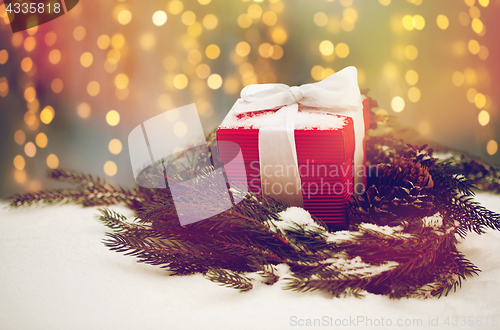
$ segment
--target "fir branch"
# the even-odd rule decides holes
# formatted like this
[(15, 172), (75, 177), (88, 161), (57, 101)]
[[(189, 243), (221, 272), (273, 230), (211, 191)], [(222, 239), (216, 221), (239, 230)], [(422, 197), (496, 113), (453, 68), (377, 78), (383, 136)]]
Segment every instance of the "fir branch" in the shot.
[(239, 290), (241, 292), (246, 292), (252, 289), (253, 286), (249, 277), (243, 275), (233, 271), (225, 269), (211, 268), (203, 275), (208, 279), (220, 285)]

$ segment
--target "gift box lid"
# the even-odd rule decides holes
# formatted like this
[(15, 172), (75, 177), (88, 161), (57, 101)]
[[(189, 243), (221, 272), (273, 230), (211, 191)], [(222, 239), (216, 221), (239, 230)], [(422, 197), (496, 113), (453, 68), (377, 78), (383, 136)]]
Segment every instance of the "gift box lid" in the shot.
[[(314, 111), (299, 111), (295, 126), (295, 139), (298, 163), (325, 163), (344, 164), (352, 159), (354, 152), (355, 145), (353, 119), (349, 117), (330, 113)], [(268, 110), (249, 113), (230, 118), (226, 118), (217, 130), (217, 141), (231, 141), (236, 143), (240, 146), (245, 164), (259, 160), (258, 142), (259, 128), (269, 122), (268, 117), (278, 110)], [(221, 161), (225, 162), (231, 160), (235, 150), (220, 148)]]

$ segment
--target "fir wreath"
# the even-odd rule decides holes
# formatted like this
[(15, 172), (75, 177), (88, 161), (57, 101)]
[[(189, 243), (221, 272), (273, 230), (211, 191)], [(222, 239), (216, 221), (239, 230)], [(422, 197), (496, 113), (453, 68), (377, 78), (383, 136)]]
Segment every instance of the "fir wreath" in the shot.
[[(500, 191), (499, 170), (465, 156), (455, 156), (442, 161), (434, 158), (432, 149), (407, 145), (393, 133), (368, 138), (366, 145), (367, 162), (378, 166), (378, 176), (368, 178), (369, 187), (363, 195), (351, 197), (348, 210), (350, 229), (331, 233), (320, 220), (312, 217), (302, 209), (288, 206), (275, 200), (250, 193), (236, 206), (212, 218), (183, 227), (179, 223), (169, 189), (150, 189), (138, 187), (132, 190), (112, 186), (99, 178), (55, 169), (48, 174), (51, 178), (76, 184), (74, 189), (32, 193), (14, 196), (9, 199), (11, 207), (24, 207), (40, 204), (73, 203), (89, 206), (107, 206), (123, 202), (136, 213), (133, 221), (108, 208), (101, 208), (99, 218), (111, 231), (102, 242), (112, 250), (134, 256), (140, 261), (165, 268), (172, 275), (185, 275), (201, 272), (207, 279), (244, 292), (250, 290), (257, 281), (270, 285), (282, 280), (285, 284), (283, 288), (299, 291), (323, 290), (337, 297), (345, 295), (362, 296), (363, 292), (387, 295), (392, 298), (442, 296), (459, 287), (465, 278), (478, 274), (479, 270), (457, 250), (457, 235), (464, 238), (468, 232), (483, 233), (486, 228), (500, 229), (500, 215), (486, 209), (473, 201), (474, 191), (477, 187), (496, 192)], [(179, 169), (177, 180), (187, 177), (211, 176), (213, 169), (208, 151), (192, 149), (182, 155), (195, 165), (188, 170)], [(143, 180), (165, 180), (163, 172), (151, 167), (144, 171)], [(236, 187), (232, 187), (231, 194), (242, 194)], [(376, 125), (376, 116), (372, 113), (372, 125)], [(218, 193), (216, 189), (199, 194)], [(216, 137), (212, 133), (207, 140), (212, 140)], [(160, 166), (174, 166), (169, 163)]]

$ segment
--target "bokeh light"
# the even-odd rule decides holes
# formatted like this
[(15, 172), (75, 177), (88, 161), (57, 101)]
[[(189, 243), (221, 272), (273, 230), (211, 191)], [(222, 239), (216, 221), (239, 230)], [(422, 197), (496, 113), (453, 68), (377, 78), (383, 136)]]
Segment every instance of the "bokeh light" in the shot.
[(120, 114), (115, 110), (110, 110), (106, 115), (106, 122), (111, 126), (115, 126), (119, 124), (120, 120)]

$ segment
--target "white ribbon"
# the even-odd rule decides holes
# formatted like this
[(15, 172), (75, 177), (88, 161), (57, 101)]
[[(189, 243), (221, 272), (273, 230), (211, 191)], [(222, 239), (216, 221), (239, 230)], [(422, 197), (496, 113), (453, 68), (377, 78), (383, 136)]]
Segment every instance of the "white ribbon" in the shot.
[[(354, 123), (355, 137), (354, 172), (355, 184), (362, 183), (362, 175), (358, 175), (364, 160), (363, 142), (364, 136), (364, 127), (362, 103), (361, 95), (357, 81), (357, 68), (350, 66), (317, 83), (291, 87), (283, 84), (256, 84), (247, 86), (241, 91), (241, 96), (230, 111), (235, 115), (257, 111), (282, 108), (273, 115), (276, 125), (260, 128), (259, 133), (259, 156), (262, 191), (263, 195), (267, 195), (294, 205), (303, 206), (303, 202), (294, 136), (294, 125), (299, 103), (305, 107), (319, 108), (317, 110), (351, 117)], [(279, 166), (286, 171), (278, 176), (274, 170), (268, 170)], [(288, 171), (291, 166), (292, 174)]]

